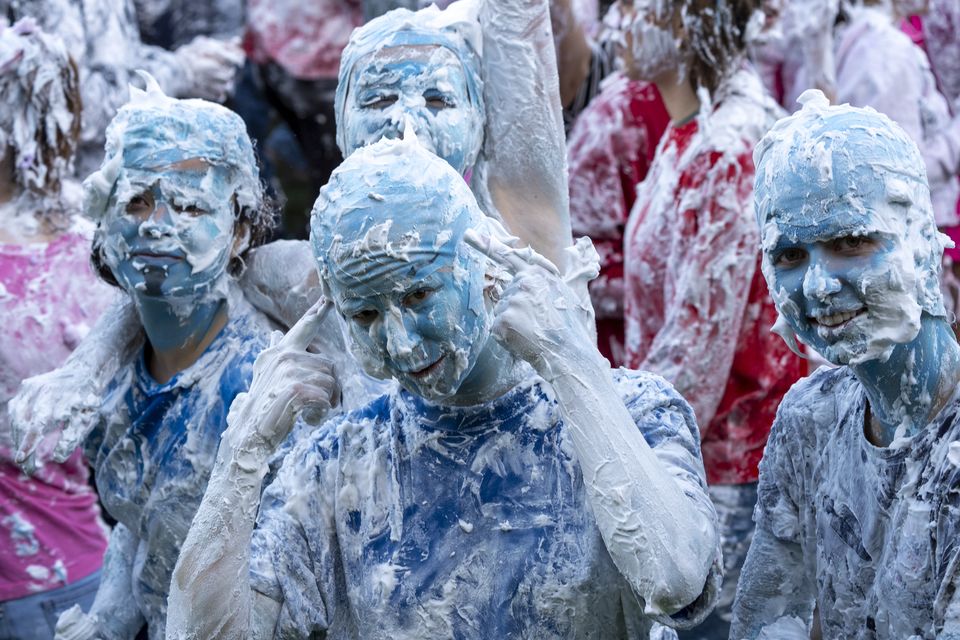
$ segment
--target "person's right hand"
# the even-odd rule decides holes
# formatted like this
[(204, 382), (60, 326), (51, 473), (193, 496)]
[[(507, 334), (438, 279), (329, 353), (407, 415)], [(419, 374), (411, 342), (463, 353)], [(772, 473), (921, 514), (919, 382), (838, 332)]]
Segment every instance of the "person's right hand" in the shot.
[(323, 356), (306, 351), (333, 304), (321, 297), (285, 335), (275, 332), (270, 347), (261, 352), (255, 361), (253, 377), (249, 391), (238, 395), (231, 406), (223, 439), (230, 445), (235, 461), (245, 468), (257, 469), (265, 463), (290, 432), (298, 416), (303, 412), (310, 423), (317, 424), (339, 400), (340, 391), (332, 363)]
[(102, 399), (102, 390), (97, 381), (90, 378), (88, 370), (75, 371), (68, 363), (61, 368), (24, 380), (17, 394), (9, 401), (8, 410), (16, 452), (14, 461), (30, 474), (47, 461), (63, 462), (73, 453), (95, 426)]

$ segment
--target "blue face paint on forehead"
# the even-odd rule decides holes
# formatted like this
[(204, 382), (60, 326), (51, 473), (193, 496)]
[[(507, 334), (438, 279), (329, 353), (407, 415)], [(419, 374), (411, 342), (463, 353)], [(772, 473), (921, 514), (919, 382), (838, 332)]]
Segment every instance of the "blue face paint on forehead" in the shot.
[(487, 260), (462, 241), (467, 229), (482, 226), (486, 220), (464, 181), (447, 163), (425, 150), (413, 137), (403, 140), (384, 140), (355, 152), (337, 169), (318, 197), (312, 214), (311, 241), (325, 287), (347, 324), (354, 353), (370, 375), (395, 378), (412, 393), (438, 401), (451, 397), (470, 374), (488, 340), (491, 319), (484, 303)]
[[(386, 50), (397, 50), (393, 63), (399, 65), (407, 54), (419, 67), (402, 69), (410, 79), (419, 76), (430, 82), (430, 61), (424, 58), (424, 49), (439, 48), (453, 55), (459, 64), (457, 69), (445, 64), (457, 77), (452, 84), (464, 83), (467, 103), (454, 105), (462, 116), (456, 118), (434, 119), (416, 105), (399, 105), (419, 126), (418, 135), (432, 142), (434, 151), (462, 173), (471, 168), (479, 151), (485, 115), (479, 54), (482, 40), (476, 15), (476, 4), (470, 0), (462, 0), (442, 12), (434, 6), (415, 12), (399, 9), (390, 12), (355, 30), (342, 55), (335, 105), (338, 145), (346, 157), (359, 147), (376, 141), (385, 134), (389, 137), (401, 126), (401, 119), (389, 110), (364, 114), (369, 122), (356, 123), (358, 116), (356, 91), (361, 84), (370, 89), (370, 83), (361, 81), (360, 76), (370, 68), (370, 60)], [(400, 84), (389, 82), (390, 74), (378, 74), (378, 79), (386, 86)]]
[[(255, 154), (243, 120), (235, 113), (219, 105), (202, 100), (181, 100), (165, 96), (151, 76), (141, 72), (147, 83), (147, 91), (131, 88), (131, 100), (119, 110), (107, 129), (106, 151), (103, 167), (84, 182), (88, 203), (95, 203), (102, 207), (107, 203), (107, 189), (113, 190), (118, 180), (122, 182), (126, 170), (157, 171), (186, 160), (201, 160), (209, 166), (221, 168), (240, 207), (254, 213), (263, 209), (263, 196)], [(105, 212), (94, 206), (86, 207), (88, 215), (97, 219)]]
[(919, 329), (921, 311), (933, 316), (945, 316), (939, 285), (940, 262), (945, 240), (936, 229), (926, 180), (925, 165), (915, 144), (897, 124), (873, 110), (831, 106), (818, 91), (802, 95), (803, 110), (777, 123), (758, 145), (754, 155), (756, 167), (755, 204), (762, 237), (762, 270), (781, 316), (774, 330), (791, 340), (790, 332), (798, 335), (838, 365), (888, 357), (893, 346), (911, 341)]

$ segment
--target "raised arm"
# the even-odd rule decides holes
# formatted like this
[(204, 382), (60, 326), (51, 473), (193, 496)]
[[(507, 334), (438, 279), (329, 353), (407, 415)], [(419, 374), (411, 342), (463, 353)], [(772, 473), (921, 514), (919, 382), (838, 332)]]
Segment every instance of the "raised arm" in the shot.
[(562, 250), (572, 244), (567, 184), (565, 139), (548, 0), (487, 0), (481, 5), (480, 20), (483, 31), (483, 67), (486, 120), (485, 139), (481, 166), (489, 193), (484, 195), (482, 185), (478, 197), (483, 200), (488, 196), (510, 230), (560, 267), (566, 268)]
[(282, 604), (252, 590), (249, 579), (250, 543), (261, 495), (261, 486), (269, 460), (290, 431), (296, 418), (304, 408), (325, 413), (339, 394), (331, 365), (321, 357), (306, 351), (331, 306), (318, 301), (285, 336), (260, 354), (256, 360), (250, 390), (237, 396), (230, 410), (228, 424), (206, 492), (183, 545), (172, 579), (168, 608), (167, 638), (205, 638), (240, 639), (272, 637)]
[[(577, 301), (546, 260), (529, 250), (516, 250), (493, 238), (468, 232), (468, 242), (503, 267), (511, 279), (495, 311), (494, 335), (517, 357), (527, 361), (553, 386), (581, 468), (588, 496), (601, 534), (611, 558), (636, 595), (643, 600), (646, 614), (676, 625), (685, 622), (668, 619), (705, 595), (706, 605), (693, 607), (705, 616), (712, 604), (708, 601), (719, 577), (716, 517), (706, 491), (694, 420), (687, 405), (664, 384), (644, 410), (650, 432), (676, 434), (678, 438), (656, 455), (623, 400), (606, 361), (587, 338), (577, 314)], [(676, 446), (685, 438), (687, 446)]]
[(61, 462), (68, 458), (95, 426), (97, 413), (106, 387), (123, 365), (132, 358), (142, 340), (141, 324), (129, 297), (119, 295), (60, 368), (25, 380), (16, 396), (11, 399), (8, 406), (17, 451), (16, 462), (29, 471), (50, 459)]

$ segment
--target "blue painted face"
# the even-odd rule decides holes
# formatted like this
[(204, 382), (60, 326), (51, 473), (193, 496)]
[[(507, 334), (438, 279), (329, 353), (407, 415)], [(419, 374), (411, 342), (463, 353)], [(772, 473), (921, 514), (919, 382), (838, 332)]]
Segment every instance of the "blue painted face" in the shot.
[(453, 396), (472, 373), (490, 334), (490, 318), (484, 304), (483, 271), (463, 244), (451, 239), (438, 250), (433, 249), (437, 236), (431, 238), (421, 238), (398, 254), (393, 249), (374, 250), (358, 257), (352, 249), (332, 268), (327, 284), (336, 306), (347, 323), (355, 354), (368, 372), (379, 377), (393, 377), (409, 392), (439, 403)]
[(445, 160), (462, 176), (473, 167), (482, 143), (484, 115), (471, 99), (463, 66), (455, 54), (442, 46), (417, 46), (386, 47), (364, 57), (357, 62), (346, 101), (345, 110), (340, 126), (345, 129), (346, 154), (384, 138), (397, 139), (408, 120), (412, 122), (422, 145)]
[[(764, 262), (773, 295), (782, 316), (800, 339), (835, 364), (850, 364), (880, 357), (894, 345), (910, 341), (919, 331), (921, 310), (917, 295), (919, 277), (913, 251), (906, 241), (909, 203), (888, 192), (883, 178), (875, 175), (856, 197), (834, 190), (832, 185), (818, 187), (795, 175), (794, 179), (803, 183), (783, 185), (780, 196), (773, 196), (773, 214), (764, 229)], [(821, 204), (815, 213), (807, 207), (805, 216), (794, 215), (804, 210), (800, 198)]]
[(105, 228), (104, 254), (108, 265), (119, 283), (127, 292), (156, 297), (193, 297), (211, 290), (225, 273), (233, 249), (235, 217), (228, 170), (194, 159), (152, 170), (124, 169), (118, 181)]

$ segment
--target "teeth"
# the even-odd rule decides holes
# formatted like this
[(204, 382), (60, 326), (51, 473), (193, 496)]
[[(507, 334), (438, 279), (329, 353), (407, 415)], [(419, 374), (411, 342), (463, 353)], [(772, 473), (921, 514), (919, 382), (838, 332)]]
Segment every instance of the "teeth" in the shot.
[(829, 327), (834, 327), (843, 324), (859, 314), (861, 310), (856, 310), (854, 311), (844, 312), (835, 314), (817, 317), (817, 322), (822, 325)]

